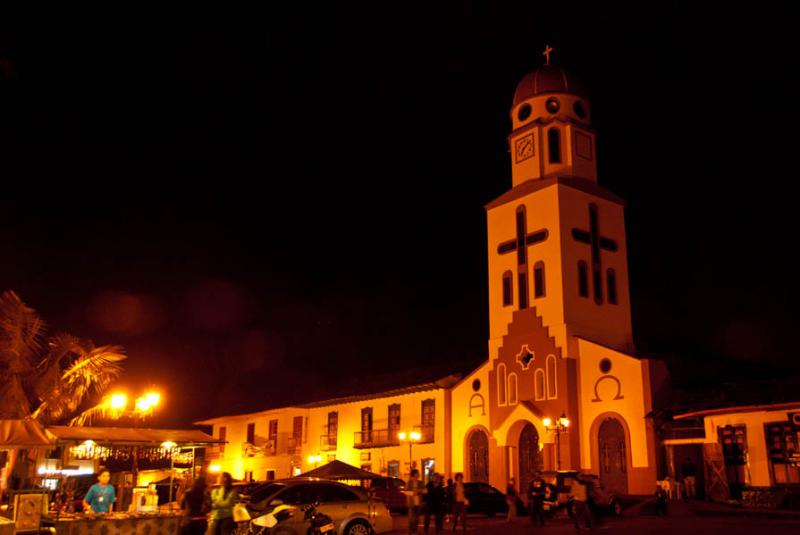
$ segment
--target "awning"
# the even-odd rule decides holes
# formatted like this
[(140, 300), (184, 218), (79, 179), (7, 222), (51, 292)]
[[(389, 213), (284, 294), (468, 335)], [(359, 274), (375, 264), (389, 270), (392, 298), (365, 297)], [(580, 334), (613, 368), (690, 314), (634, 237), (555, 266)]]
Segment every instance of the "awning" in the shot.
[(53, 426), (46, 429), (54, 436), (58, 444), (76, 444), (91, 440), (99, 445), (120, 446), (159, 446), (165, 442), (173, 442), (180, 447), (200, 447), (221, 444), (225, 442), (198, 430), (134, 428), (67, 426)]
[(380, 475), (358, 468), (338, 460), (335, 460), (325, 465), (305, 473), (300, 477), (315, 477), (336, 480), (370, 480), (381, 477)]
[(32, 419), (0, 420), (0, 449), (34, 448), (39, 447), (50, 447), (54, 446), (54, 439), (39, 423)]

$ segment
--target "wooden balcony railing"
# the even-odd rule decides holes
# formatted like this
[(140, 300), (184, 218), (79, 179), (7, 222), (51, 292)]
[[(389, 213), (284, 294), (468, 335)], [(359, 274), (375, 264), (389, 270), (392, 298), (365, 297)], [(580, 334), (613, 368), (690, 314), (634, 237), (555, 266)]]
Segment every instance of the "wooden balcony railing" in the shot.
[(433, 443), (435, 438), (435, 427), (431, 425), (426, 426), (424, 425), (414, 425), (414, 431), (420, 432), (420, 439), (417, 443)]
[(399, 445), (400, 441), (397, 435), (397, 429), (374, 429), (372, 430), (355, 432), (354, 437), (354, 448), (368, 448), (394, 446)]
[(338, 443), (336, 435), (331, 435), (325, 434), (320, 436), (320, 451), (332, 451), (337, 449)]

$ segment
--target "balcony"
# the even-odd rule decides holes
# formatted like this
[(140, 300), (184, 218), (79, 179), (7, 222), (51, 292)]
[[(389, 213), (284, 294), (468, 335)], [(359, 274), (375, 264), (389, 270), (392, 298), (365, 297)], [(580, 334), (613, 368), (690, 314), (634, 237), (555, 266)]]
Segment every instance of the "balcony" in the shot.
[(400, 444), (398, 436), (398, 429), (372, 429), (374, 430), (363, 431), (354, 433), (354, 448), (360, 449), (381, 447), (396, 446)]
[(300, 455), (302, 448), (302, 437), (290, 436), (287, 441), (287, 455)]
[(336, 435), (331, 435), (325, 434), (320, 436), (320, 451), (333, 451), (337, 449), (338, 443)]
[(412, 429), (420, 434), (420, 439), (417, 443), (427, 444), (430, 443), (434, 443), (435, 433), (435, 427), (431, 425), (417, 425)]

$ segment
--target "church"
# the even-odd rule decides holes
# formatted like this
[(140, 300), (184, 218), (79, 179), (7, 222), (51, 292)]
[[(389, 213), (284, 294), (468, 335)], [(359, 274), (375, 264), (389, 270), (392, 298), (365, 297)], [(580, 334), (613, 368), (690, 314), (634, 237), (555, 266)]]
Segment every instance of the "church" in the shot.
[(466, 376), (375, 393), (204, 420), (197, 424), (213, 426), (213, 434), (228, 444), (207, 453), (213, 471), (230, 471), (235, 478), (259, 480), (293, 476), (336, 458), (386, 476), (406, 477), (410, 466), (420, 467), (426, 475), (437, 471), (448, 477), (462, 471), (467, 481), (485, 481), (502, 490), (512, 476), (523, 489), (537, 470), (578, 469), (598, 475), (607, 490), (627, 494), (651, 494), (656, 482), (656, 436), (649, 418), (654, 393), (664, 379), (661, 368), (634, 355), (623, 200), (598, 184), (596, 134), (591, 125), (591, 107), (579, 82), (559, 66), (550, 64), (548, 47), (546, 64), (524, 76), (517, 86), (510, 111), (511, 131), (508, 137), (512, 169), (510, 189), (486, 206), (489, 309), (488, 355), (484, 363)]

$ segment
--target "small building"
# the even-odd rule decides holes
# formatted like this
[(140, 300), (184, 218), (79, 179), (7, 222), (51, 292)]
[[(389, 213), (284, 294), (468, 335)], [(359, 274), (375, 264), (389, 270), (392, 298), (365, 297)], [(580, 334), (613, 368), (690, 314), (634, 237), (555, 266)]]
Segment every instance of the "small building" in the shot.
[[(800, 401), (765, 404), (741, 405), (712, 408), (687, 412), (674, 416), (675, 422), (696, 421), (701, 423), (704, 436), (687, 439), (664, 439), (668, 457), (674, 458), (676, 476), (680, 478), (678, 465), (684, 460), (683, 454), (675, 454), (673, 449), (682, 447), (684, 452), (695, 459), (699, 454), (704, 466), (705, 490), (709, 498), (720, 500), (730, 498), (747, 500), (749, 494), (783, 488), (800, 487)], [(687, 446), (695, 448), (694, 454), (687, 450)]]

